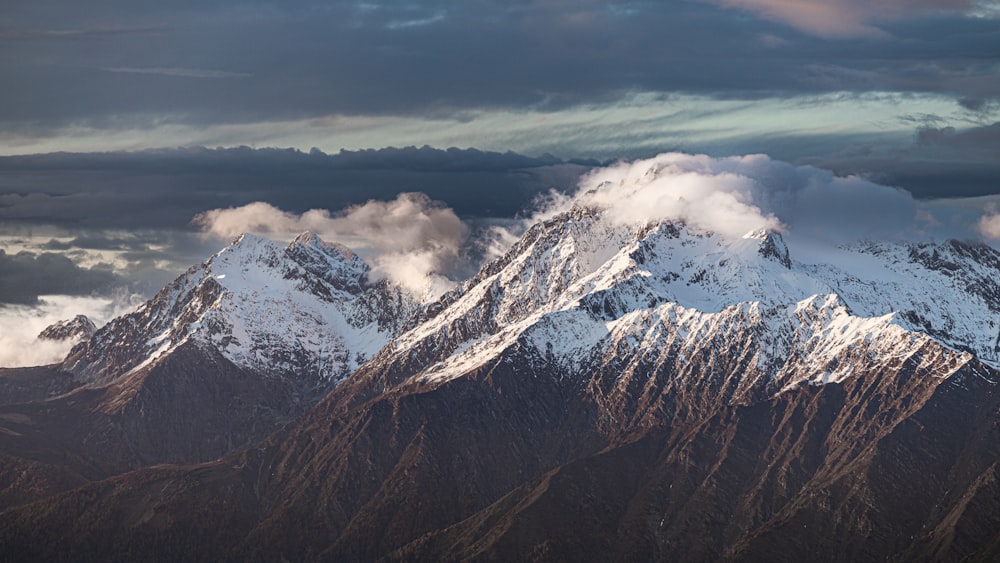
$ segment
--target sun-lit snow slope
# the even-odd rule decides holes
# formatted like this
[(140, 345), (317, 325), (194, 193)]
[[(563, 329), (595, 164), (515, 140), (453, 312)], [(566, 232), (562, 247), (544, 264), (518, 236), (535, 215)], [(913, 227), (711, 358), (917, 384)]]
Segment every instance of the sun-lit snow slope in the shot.
[(441, 382), (501, 360), (515, 351), (565, 375), (610, 368), (626, 373), (631, 369), (669, 365), (678, 374), (707, 357), (727, 358), (741, 377), (733, 383), (734, 397), (759, 383), (774, 393), (797, 384), (839, 381), (852, 375), (854, 360), (865, 358), (868, 368), (881, 362), (912, 361), (943, 378), (975, 356), (994, 367), (999, 365), (997, 347), (1000, 313), (1000, 254), (986, 245), (950, 241), (936, 245), (899, 242), (803, 246), (801, 256), (789, 252), (782, 235), (764, 230), (729, 238), (671, 220), (640, 225), (610, 221), (601, 209), (579, 207), (530, 228), (509, 252), (425, 313), (427, 319), (396, 338), (379, 358), (405, 365), (412, 381)]
[(286, 247), (246, 233), (202, 264), (194, 266), (133, 313), (112, 320), (89, 341), (74, 348), (62, 365), (87, 382), (106, 383), (130, 371), (151, 365), (185, 342), (214, 347), (237, 366), (270, 375), (294, 374), (298, 378), (336, 381), (350, 373), (386, 343), (417, 304), (399, 289), (383, 281), (370, 284), (367, 277), (368, 266), (344, 246), (324, 242), (315, 235), (306, 232)]

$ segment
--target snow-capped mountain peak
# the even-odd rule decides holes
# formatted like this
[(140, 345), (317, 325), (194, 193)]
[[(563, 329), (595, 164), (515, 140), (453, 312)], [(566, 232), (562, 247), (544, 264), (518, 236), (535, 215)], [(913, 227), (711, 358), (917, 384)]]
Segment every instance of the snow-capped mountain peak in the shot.
[(313, 233), (304, 233), (286, 246), (252, 234), (243, 234), (204, 263), (194, 266), (133, 313), (115, 319), (98, 332), (90, 342), (75, 347), (62, 365), (83, 380), (102, 384), (152, 364), (184, 343), (214, 348), (236, 365), (262, 374), (289, 376), (323, 385), (339, 381), (383, 346), (417, 305), (414, 300), (398, 288), (384, 281), (372, 283), (367, 279), (368, 265), (345, 246), (325, 242)]
[(96, 332), (97, 328), (91, 319), (85, 315), (77, 315), (72, 319), (63, 320), (52, 324), (39, 333), (38, 338), (46, 340), (67, 341), (67, 340), (77, 342), (88, 339)]
[(758, 250), (760, 255), (777, 261), (789, 269), (791, 269), (791, 261), (788, 249), (781, 234), (774, 231), (760, 229), (748, 233), (742, 238), (747, 239), (753, 239), (761, 241)]
[(531, 227), (507, 254), (428, 310), (434, 312), (393, 341), (382, 359), (404, 365), (415, 381), (442, 382), (514, 354), (542, 359), (558, 373), (578, 373), (596, 358), (618, 357), (618, 368), (632, 357), (647, 357), (676, 346), (676, 359), (724, 352), (704, 343), (729, 338), (747, 348), (739, 352), (755, 358), (740, 385), (766, 387), (773, 392), (801, 382), (834, 382), (850, 376), (849, 359), (860, 350), (897, 357), (915, 354), (931, 341), (955, 352), (949, 366), (976, 358), (995, 367), (1000, 365), (1000, 253), (987, 246), (952, 241), (945, 243), (869, 242), (840, 246), (797, 240), (771, 230), (754, 231), (735, 239), (672, 221), (630, 225), (607, 220), (599, 210), (577, 208)]

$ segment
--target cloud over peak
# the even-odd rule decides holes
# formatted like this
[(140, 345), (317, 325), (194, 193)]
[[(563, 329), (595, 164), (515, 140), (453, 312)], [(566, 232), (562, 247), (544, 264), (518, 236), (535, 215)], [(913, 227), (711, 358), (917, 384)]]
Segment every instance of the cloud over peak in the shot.
[[(994, 199), (918, 201), (907, 191), (854, 176), (838, 176), (828, 170), (791, 164), (760, 154), (720, 158), (680, 153), (665, 153), (649, 159), (619, 162), (584, 175), (571, 193), (553, 191), (527, 211), (529, 224), (578, 207), (601, 208), (604, 219), (616, 224), (643, 225), (651, 222), (678, 221), (734, 239), (762, 229), (837, 244), (876, 239), (981, 238), (1000, 241), (1000, 214), (981, 212)], [(228, 238), (247, 231), (287, 239), (306, 229), (353, 248), (372, 265), (374, 276), (387, 278), (421, 296), (437, 295), (449, 288), (470, 263), (470, 255), (477, 253), (489, 258), (503, 253), (525, 225), (495, 225), (470, 236), (471, 229), (449, 208), (420, 193), (404, 193), (389, 201), (371, 200), (334, 214), (321, 208), (294, 214), (264, 202), (202, 212), (193, 221), (205, 232)]]
[(437, 295), (454, 285), (446, 276), (458, 266), (461, 250), (469, 234), (469, 229), (453, 210), (420, 193), (402, 193), (390, 201), (371, 200), (363, 204), (351, 206), (336, 215), (325, 209), (313, 209), (300, 214), (290, 213), (265, 202), (255, 202), (239, 207), (210, 210), (197, 215), (192, 221), (205, 232), (224, 238), (230, 238), (243, 232), (250, 232), (287, 238), (302, 231), (314, 231), (324, 239), (341, 243), (356, 251), (368, 261), (376, 278), (388, 278), (419, 296)]
[(609, 217), (618, 223), (640, 223), (663, 220), (682, 220), (696, 227), (732, 236), (740, 236), (750, 231), (761, 229), (782, 229), (781, 223), (773, 214), (763, 211), (755, 202), (756, 180), (748, 175), (728, 170), (724, 160), (713, 159), (707, 156), (670, 153), (647, 160), (617, 164), (591, 173), (582, 182), (574, 203), (606, 209)]
[(870, 239), (910, 239), (955, 237), (966, 238), (982, 236), (1000, 241), (1000, 214), (992, 214), (980, 219), (983, 202), (973, 206), (961, 200), (917, 201), (908, 191), (875, 183), (857, 176), (837, 176), (828, 171), (810, 166), (798, 166), (759, 155), (718, 158), (678, 153), (665, 153), (650, 159), (619, 163), (592, 172), (583, 178), (576, 194), (552, 197), (535, 217), (542, 218), (579, 206), (597, 207), (604, 210), (606, 217), (614, 222), (639, 225), (654, 221), (673, 220), (730, 237), (738, 237), (758, 229), (778, 230), (805, 237), (839, 243)]

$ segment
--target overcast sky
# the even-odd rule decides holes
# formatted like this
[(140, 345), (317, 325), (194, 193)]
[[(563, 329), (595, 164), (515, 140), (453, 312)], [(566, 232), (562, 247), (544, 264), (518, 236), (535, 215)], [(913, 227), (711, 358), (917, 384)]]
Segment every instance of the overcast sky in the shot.
[(906, 189), (918, 199), (968, 198), (964, 207), (995, 218), (992, 199), (1000, 190), (1000, 2), (967, 0), (688, 0), (601, 2), (588, 0), (336, 1), (181, 0), (170, 2), (103, 0), (6, 0), (0, 20), (0, 303), (36, 304), (40, 294), (145, 296), (186, 266), (214, 251), (221, 241), (199, 233), (193, 218), (206, 211), (266, 203), (280, 216), (320, 209), (331, 213), (372, 200), (390, 201), (403, 192), (425, 192), (428, 210), (449, 206), (473, 230), (526, 213), (534, 197), (553, 187), (567, 192), (595, 164), (681, 151), (718, 157), (756, 153)]
[(325, 151), (428, 144), (575, 157), (613, 158), (651, 154), (670, 148), (719, 153), (766, 152), (783, 159), (830, 156), (844, 150), (902, 150), (921, 128), (972, 130), (995, 123), (998, 115), (1000, 36), (999, 3), (968, 0), (718, 0), (597, 2), (592, 0), (332, 1), (288, 0), (280, 2), (213, 0), (162, 2), (103, 0), (8, 0), (0, 17), (0, 56), (5, 86), (0, 92), (0, 146), (6, 154), (60, 151), (96, 151), (189, 145), (319, 148)]

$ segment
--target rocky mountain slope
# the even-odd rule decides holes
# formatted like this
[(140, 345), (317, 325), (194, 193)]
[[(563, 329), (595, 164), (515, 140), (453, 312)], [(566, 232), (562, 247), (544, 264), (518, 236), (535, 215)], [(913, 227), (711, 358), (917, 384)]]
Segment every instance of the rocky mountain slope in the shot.
[[(1000, 555), (1000, 395), (999, 391), (1000, 253), (983, 244), (884, 242), (822, 245), (762, 230), (733, 239), (673, 221), (622, 223), (594, 208), (580, 207), (532, 226), (509, 252), (437, 302), (420, 309), (389, 342), (304, 415), (254, 447), (202, 465), (142, 469), (0, 513), (0, 541), (8, 559), (108, 558), (248, 560), (803, 560), (991, 559)], [(99, 382), (167, 361), (169, 350), (215, 342), (220, 360), (247, 370), (263, 360), (325, 378), (316, 344), (296, 354), (271, 355), (266, 336), (246, 339), (246, 327), (258, 327), (252, 305), (234, 304), (218, 322), (200, 308), (220, 294), (211, 283), (179, 281), (174, 294), (200, 296), (179, 309), (169, 297), (121, 327), (146, 326), (132, 349), (144, 351), (107, 364), (85, 351), (115, 342), (109, 337), (74, 351), (65, 365), (81, 378)], [(192, 277), (227, 281), (234, 271), (209, 264)], [(170, 311), (182, 329), (145, 320), (153, 310)], [(260, 303), (250, 284), (234, 286)]]
[(191, 268), (136, 311), (115, 319), (74, 347), (62, 365), (0, 371), (0, 449), (17, 460), (0, 466), (0, 498), (31, 498), (16, 488), (26, 465), (33, 468), (36, 494), (45, 494), (154, 463), (207, 461), (261, 439), (305, 411), (386, 342), (416, 306), (416, 301), (388, 282), (368, 280), (368, 265), (347, 249), (307, 233), (286, 246), (245, 234), (204, 263)]
[(386, 281), (370, 283), (367, 278), (368, 266), (346, 247), (321, 241), (315, 234), (305, 233), (284, 248), (273, 242), (247, 233), (204, 263), (191, 268), (134, 313), (114, 319), (87, 341), (72, 350), (61, 366), (86, 383), (104, 384), (152, 365), (186, 343), (216, 350), (235, 365), (250, 371), (299, 379), (304, 384), (329, 388), (359, 366), (385, 344), (416, 306), (416, 301)]
[[(433, 384), (489, 364), (510, 350), (535, 358), (561, 377), (583, 371), (629, 373), (637, 369), (660, 369), (667, 360), (681, 369), (705, 345), (737, 353), (746, 365), (732, 386), (729, 402), (747, 402), (765, 395), (803, 384), (841, 381), (857, 371), (842, 358), (863, 349), (887, 361), (932, 342), (961, 364), (975, 359), (997, 368), (1000, 332), (1000, 253), (986, 245), (951, 241), (938, 245), (903, 243), (867, 243), (792, 256), (780, 233), (755, 232), (735, 241), (670, 222), (638, 226), (612, 226), (595, 211), (580, 209), (533, 227), (510, 252), (429, 311), (381, 352), (375, 362), (389, 365), (412, 381)], [(689, 385), (699, 378), (694, 374), (680, 379)]]

